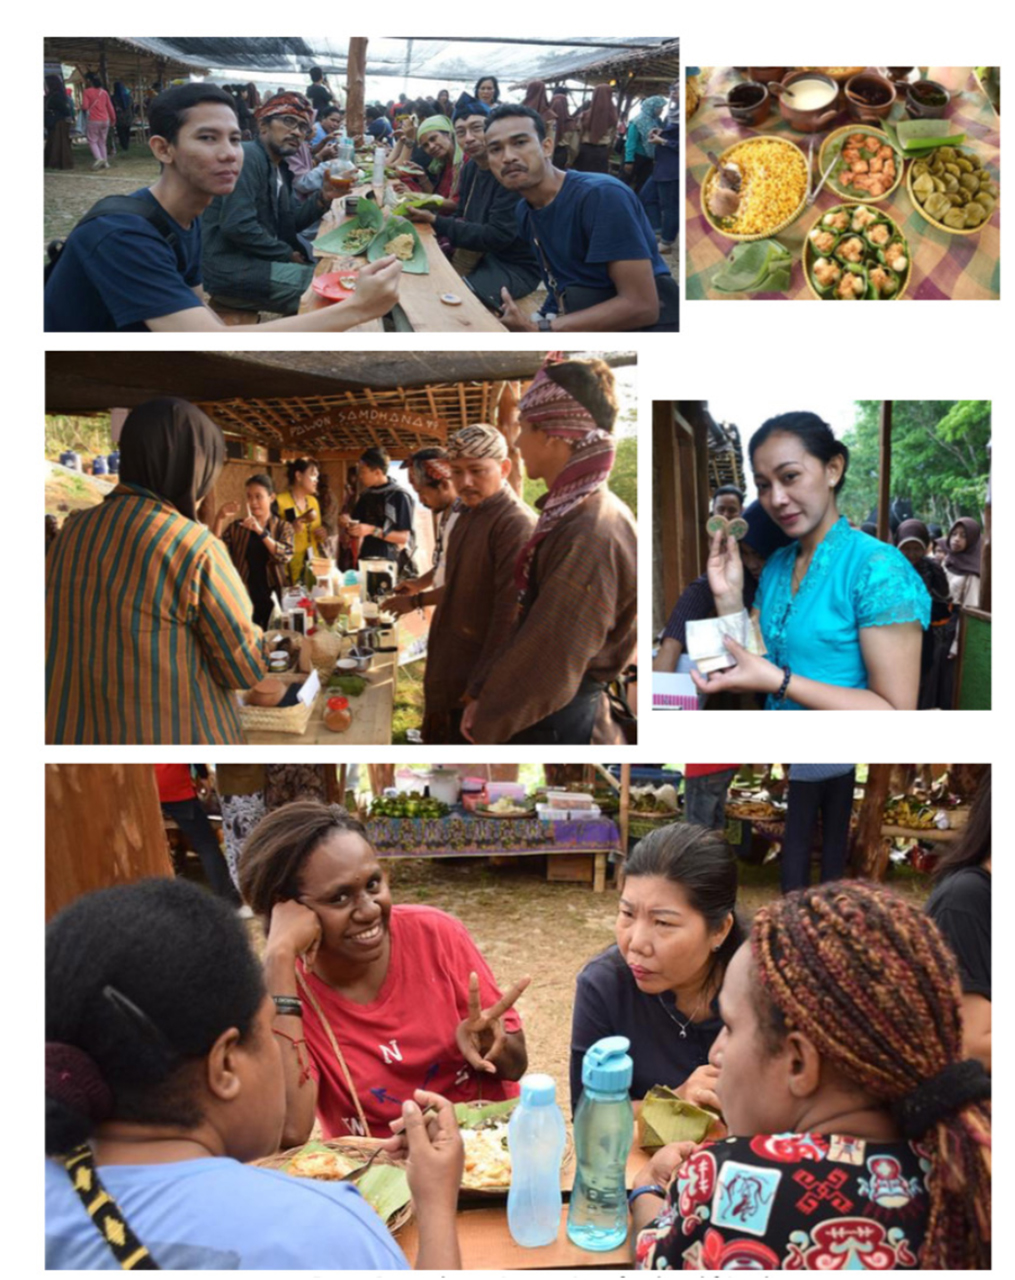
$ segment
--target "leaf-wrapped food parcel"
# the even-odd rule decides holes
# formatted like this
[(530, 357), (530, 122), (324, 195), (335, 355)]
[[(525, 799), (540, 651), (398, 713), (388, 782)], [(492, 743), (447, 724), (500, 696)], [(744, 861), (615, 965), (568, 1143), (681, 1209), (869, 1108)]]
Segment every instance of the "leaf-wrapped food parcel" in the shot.
[(655, 1086), (646, 1093), (638, 1117), (639, 1146), (647, 1150), (654, 1150), (674, 1142), (685, 1141), (702, 1142), (718, 1118), (715, 1112), (695, 1106), (682, 1099), (672, 1090), (664, 1086)]

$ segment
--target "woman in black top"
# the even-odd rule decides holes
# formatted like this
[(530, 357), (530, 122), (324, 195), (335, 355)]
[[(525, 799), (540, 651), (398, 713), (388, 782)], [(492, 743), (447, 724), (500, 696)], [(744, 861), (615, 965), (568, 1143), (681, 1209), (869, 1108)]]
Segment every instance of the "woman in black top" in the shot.
[(631, 1096), (640, 1099), (654, 1085), (667, 1085), (692, 1104), (721, 1110), (714, 1089), (717, 1072), (708, 1062), (709, 1051), (722, 1026), (716, 1001), (727, 963), (744, 938), (735, 914), (737, 887), (737, 861), (719, 833), (697, 826), (677, 823), (655, 830), (642, 840), (626, 863), (616, 925), (617, 943), (587, 963), (579, 974), (573, 1013), (570, 1072), (572, 1111), (581, 1095), (581, 1068), (584, 1054), (593, 1043), (610, 1034), (627, 1036), (634, 1067)]
[(74, 112), (72, 104), (66, 93), (62, 77), (54, 72), (45, 77), (46, 91), (44, 102), (44, 121), (46, 132), (44, 163), (47, 168), (74, 169), (71, 141), (71, 124)]
[(981, 779), (962, 838), (940, 860), (935, 872), (936, 884), (925, 909), (941, 930), (957, 960), (962, 987), (963, 1046), (966, 1056), (977, 1058), (989, 1072), (991, 1063), (991, 768), (988, 764)]
[(900, 524), (895, 535), (896, 545), (920, 576), (931, 598), (931, 614), (930, 625), (923, 634), (918, 709), (949, 709), (951, 704), (951, 674), (948, 668), (948, 656), (958, 619), (953, 613), (949, 583), (943, 566), (930, 554), (931, 535), (925, 523), (916, 519), (907, 519)]

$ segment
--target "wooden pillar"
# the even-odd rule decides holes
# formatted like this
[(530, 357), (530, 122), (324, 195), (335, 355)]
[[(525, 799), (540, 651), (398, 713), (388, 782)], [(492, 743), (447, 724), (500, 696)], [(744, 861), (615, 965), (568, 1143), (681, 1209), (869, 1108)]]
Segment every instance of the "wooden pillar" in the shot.
[(889, 511), (891, 491), (891, 446), (892, 424), (892, 401), (884, 400), (881, 404), (879, 438), (879, 475), (877, 536), (882, 541), (891, 542)]
[(149, 764), (51, 764), (45, 765), (46, 789), (45, 839), (46, 843), (45, 908), (47, 919), (84, 893), (113, 885), (130, 883), (146, 876), (173, 876), (153, 767)]
[(347, 74), (346, 132), (352, 137), (363, 136), (365, 129), (364, 104), (366, 55), (368, 39), (361, 37), (352, 37), (349, 41)]
[(991, 613), (992, 579), (992, 551), (991, 547), (992, 507), (991, 485), (989, 477), (987, 495), (984, 511), (984, 526), (982, 538), (980, 591), (978, 608), (987, 613)]
[(106, 40), (101, 40), (100, 47), (99, 74), (104, 88), (108, 89), (108, 63), (106, 53)]
[(884, 879), (888, 862), (888, 856), (881, 837), (881, 830), (884, 806), (888, 796), (892, 764), (870, 764), (868, 768), (868, 777), (854, 844), (853, 860), (856, 873), (861, 877), (880, 882)]
[(617, 872), (616, 881), (618, 890), (622, 888), (628, 850), (631, 777), (631, 763), (622, 763), (621, 768), (619, 825), (622, 860)]

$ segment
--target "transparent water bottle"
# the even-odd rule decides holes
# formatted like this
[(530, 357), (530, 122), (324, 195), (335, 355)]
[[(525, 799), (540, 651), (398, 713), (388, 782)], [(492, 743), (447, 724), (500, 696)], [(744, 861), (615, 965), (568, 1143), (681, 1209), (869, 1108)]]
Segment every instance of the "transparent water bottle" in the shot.
[(550, 1075), (532, 1074), (522, 1078), (520, 1102), (511, 1115), (508, 1128), (508, 1140), (512, 1169), (507, 1205), (509, 1231), (515, 1242), (524, 1247), (535, 1248), (552, 1244), (558, 1236), (562, 1203), (560, 1171), (566, 1136), (565, 1122), (555, 1097), (555, 1082)]
[(634, 1066), (628, 1053), (631, 1044), (626, 1037), (614, 1036), (598, 1040), (585, 1054), (582, 1070), (583, 1093), (576, 1110), (573, 1127), (577, 1167), (567, 1220), (567, 1237), (582, 1249), (601, 1253), (622, 1246), (629, 1231), (625, 1171), (635, 1129), (629, 1092)]

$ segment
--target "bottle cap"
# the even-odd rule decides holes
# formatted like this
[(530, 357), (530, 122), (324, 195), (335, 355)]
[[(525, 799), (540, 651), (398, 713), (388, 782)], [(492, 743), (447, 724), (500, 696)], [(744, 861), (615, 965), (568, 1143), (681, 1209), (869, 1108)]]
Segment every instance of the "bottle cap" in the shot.
[(548, 1074), (532, 1073), (524, 1077), (521, 1081), (521, 1104), (528, 1106), (545, 1106), (552, 1105), (555, 1101), (556, 1089), (554, 1079)]
[(596, 1042), (585, 1052), (582, 1069), (582, 1082), (585, 1087), (604, 1092), (621, 1092), (629, 1089), (633, 1076), (633, 1062), (628, 1053), (630, 1042), (628, 1038), (621, 1036), (609, 1036)]

